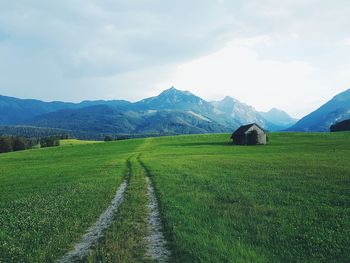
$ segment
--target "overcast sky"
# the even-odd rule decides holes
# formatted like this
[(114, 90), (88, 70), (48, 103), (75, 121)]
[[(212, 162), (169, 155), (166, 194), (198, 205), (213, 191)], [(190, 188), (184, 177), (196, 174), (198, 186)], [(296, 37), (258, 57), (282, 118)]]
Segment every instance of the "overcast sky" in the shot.
[(25, 98), (34, 98), (48, 100), (80, 101), (86, 99), (125, 99), (133, 101), (156, 94), (171, 86), (194, 93), (208, 100), (220, 99), (228, 94), (260, 110), (268, 110), (272, 107), (280, 108), (298, 118), (313, 110), (338, 93), (350, 87), (350, 2), (346, 0), (282, 0), (233, 1), (229, 0), (123, 0), (62, 0), (58, 1), (0, 0), (0, 94)]

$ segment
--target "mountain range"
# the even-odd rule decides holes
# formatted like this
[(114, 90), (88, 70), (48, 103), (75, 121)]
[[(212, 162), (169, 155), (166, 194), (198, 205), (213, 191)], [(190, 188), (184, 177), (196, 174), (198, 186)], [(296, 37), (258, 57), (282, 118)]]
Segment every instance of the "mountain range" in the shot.
[(260, 112), (261, 116), (270, 122), (276, 125), (279, 129), (283, 129), (283, 127), (289, 127), (295, 124), (295, 123), (299, 120), (291, 117), (285, 112), (276, 108), (272, 108), (270, 111), (266, 112)]
[(259, 112), (252, 107), (233, 98), (228, 96), (219, 101), (207, 101), (187, 91), (178, 90), (173, 87), (162, 92), (157, 96), (141, 100), (137, 102), (131, 102), (123, 100), (109, 100), (83, 101), (79, 103), (59, 102), (61, 101), (47, 102), (30, 99), (21, 99), (4, 96), (0, 96), (0, 125), (29, 127), (53, 128), (73, 132), (73, 134), (84, 134), (84, 138), (101, 138), (105, 135), (165, 135), (205, 133), (231, 132), (241, 125), (254, 122), (268, 130), (323, 131), (328, 130), (330, 125), (337, 121), (349, 118), (350, 89), (340, 94), (311, 114), (298, 121), (281, 110), (274, 108), (267, 112)]
[(94, 101), (85, 101), (78, 103), (71, 103), (55, 101), (51, 102), (29, 99), (21, 99), (10, 97), (0, 96), (0, 125), (14, 125), (55, 128), (72, 131), (89, 133), (93, 137), (109, 134), (117, 135), (121, 134), (166, 135), (179, 134), (202, 133), (230, 132), (243, 124), (255, 122), (269, 130), (277, 130), (289, 127), (283, 122), (285, 117), (293, 123), (293, 118), (279, 110), (283, 118), (279, 119), (275, 116), (258, 112), (252, 107), (230, 97), (226, 97), (220, 101), (209, 102), (187, 91), (181, 91), (172, 87), (164, 91), (157, 96), (144, 99), (134, 103), (123, 100), (116, 100), (106, 101), (102, 100)]

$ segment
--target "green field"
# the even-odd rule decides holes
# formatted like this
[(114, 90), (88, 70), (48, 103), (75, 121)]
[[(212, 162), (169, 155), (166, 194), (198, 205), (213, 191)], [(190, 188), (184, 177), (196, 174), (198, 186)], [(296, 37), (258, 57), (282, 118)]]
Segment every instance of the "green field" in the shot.
[(97, 143), (101, 143), (102, 141), (83, 140), (73, 139), (63, 139), (62, 141), (61, 139), (59, 145), (62, 146), (66, 146), (79, 145), (86, 144)]
[(70, 147), (59, 147), (0, 154), (0, 262), (51, 262), (58, 259), (71, 249), (109, 204), (126, 173), (129, 159), (131, 173), (125, 199), (117, 213), (112, 224), (98, 244), (91, 252), (86, 260), (92, 262), (147, 262), (145, 238), (147, 234), (145, 175), (149, 176), (153, 182), (159, 203), (164, 232), (171, 253), (170, 262), (350, 262), (350, 133), (271, 133), (269, 145), (263, 146), (231, 146), (228, 134), (164, 137), (89, 144), (74, 144)]

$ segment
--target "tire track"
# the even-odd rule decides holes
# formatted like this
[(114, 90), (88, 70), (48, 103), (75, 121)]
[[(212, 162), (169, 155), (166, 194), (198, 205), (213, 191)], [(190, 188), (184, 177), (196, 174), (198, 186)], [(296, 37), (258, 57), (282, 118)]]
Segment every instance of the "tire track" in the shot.
[(147, 193), (149, 201), (148, 205), (147, 205), (149, 213), (148, 220), (149, 234), (146, 238), (148, 242), (147, 256), (158, 262), (167, 262), (170, 256), (170, 252), (167, 247), (167, 242), (164, 236), (163, 231), (162, 223), (160, 217), (157, 198), (156, 197), (153, 185), (151, 180), (148, 175), (148, 171), (138, 157), (138, 161), (144, 170), (147, 184)]
[(70, 251), (61, 258), (58, 262), (63, 263), (79, 262), (86, 256), (88, 252), (97, 242), (102, 236), (104, 231), (111, 223), (114, 215), (117, 211), (119, 206), (123, 200), (125, 191), (128, 185), (128, 181), (130, 176), (130, 163), (128, 159), (127, 164), (127, 169), (126, 178), (122, 183), (117, 190), (115, 195), (111, 203), (107, 208), (100, 216), (93, 226), (90, 227), (82, 237), (79, 243), (75, 245), (74, 249)]

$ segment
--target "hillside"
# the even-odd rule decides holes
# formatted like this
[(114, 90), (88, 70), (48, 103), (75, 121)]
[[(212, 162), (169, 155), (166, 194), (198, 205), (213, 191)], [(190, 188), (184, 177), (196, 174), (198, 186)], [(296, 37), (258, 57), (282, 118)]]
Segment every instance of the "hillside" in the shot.
[(99, 105), (78, 109), (71, 109), (58, 111), (39, 116), (30, 121), (31, 124), (41, 127), (48, 127), (72, 130), (73, 131), (81, 131), (100, 134), (155, 134), (153, 135), (161, 134), (165, 135), (178, 134), (192, 134), (197, 133), (220, 132), (229, 131), (226, 127), (197, 115), (187, 112), (161, 110), (163, 111), (151, 110), (139, 112), (131, 110), (127, 111), (104, 105)]
[(120, 100), (115, 100), (107, 101), (103, 100), (91, 101), (83, 101), (79, 103), (62, 102), (58, 101), (50, 102), (46, 102), (38, 100), (30, 99), (21, 99), (5, 96), (0, 96), (0, 125), (16, 125), (23, 124), (27, 122), (38, 116), (57, 111), (68, 109), (79, 109), (92, 106), (101, 105), (107, 105), (113, 107), (127, 108), (125, 107), (131, 103), (126, 101)]
[(0, 125), (22, 125), (63, 129), (79, 136), (83, 134), (84, 138), (98, 139), (107, 134), (132, 134), (140, 135), (149, 134), (160, 135), (206, 133), (214, 133), (231, 131), (243, 124), (255, 122), (269, 130), (276, 130), (281, 127), (267, 120), (252, 107), (229, 97), (217, 102), (208, 102), (197, 96), (187, 91), (182, 91), (171, 88), (162, 92), (157, 96), (149, 98), (133, 103), (121, 100), (106, 101), (102, 100), (94, 101), (85, 101), (78, 103), (50, 102), (44, 102), (37, 100), (20, 99), (2, 96), (0, 98)]
[(330, 100), (319, 108), (313, 112), (309, 114), (300, 120), (294, 125), (287, 130), (290, 131), (329, 131), (331, 125), (337, 122), (350, 118), (350, 89), (349, 89), (337, 95)]
[(75, 106), (73, 103), (57, 102), (44, 102), (39, 100), (29, 99), (19, 99), (0, 95), (0, 125), (22, 124), (26, 121), (36, 116), (47, 113), (63, 109), (71, 108)]

